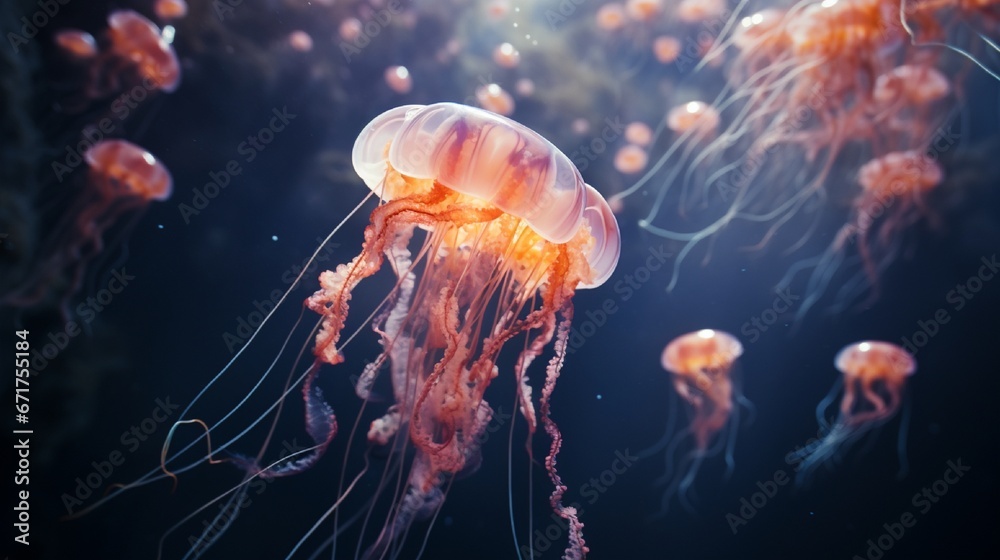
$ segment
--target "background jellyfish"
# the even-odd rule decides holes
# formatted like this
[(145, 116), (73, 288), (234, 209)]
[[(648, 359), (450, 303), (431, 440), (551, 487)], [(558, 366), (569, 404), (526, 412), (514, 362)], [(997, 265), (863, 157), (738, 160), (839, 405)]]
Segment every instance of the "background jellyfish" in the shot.
[(88, 149), (83, 156), (88, 168), (88, 175), (79, 193), (70, 197), (71, 202), (42, 245), (31, 272), (16, 285), (0, 295), (0, 305), (23, 308), (37, 304), (56, 290), (60, 292), (64, 319), (69, 317), (68, 300), (79, 291), (89, 262), (104, 251), (106, 232), (121, 221), (124, 216), (133, 215), (132, 226), (148, 203), (168, 199), (172, 190), (172, 178), (165, 166), (146, 150), (125, 140), (102, 140)]
[[(916, 361), (907, 351), (892, 343), (877, 341), (863, 341), (848, 345), (837, 354), (833, 364), (843, 375), (817, 407), (816, 415), (825, 436), (821, 441), (791, 455), (789, 459), (798, 464), (796, 480), (798, 484), (805, 484), (820, 465), (834, 463), (859, 439), (895, 416), (903, 402), (906, 380), (916, 371)], [(898, 441), (901, 465), (900, 476), (906, 472), (905, 445), (907, 418), (903, 418)], [(826, 419), (826, 411), (841, 391), (843, 391), (836, 420), (831, 426)]]
[[(742, 237), (750, 230), (758, 241), (748, 249), (763, 249), (786, 227), (791, 230), (783, 248), (788, 254), (802, 248), (824, 221), (817, 213), (832, 201), (855, 197), (854, 212), (846, 217), (843, 231), (834, 235), (826, 255), (797, 263), (792, 271), (816, 270), (809, 281), (810, 297), (820, 298), (834, 271), (833, 261), (862, 261), (863, 275), (848, 281), (852, 287), (839, 295), (840, 305), (877, 286), (876, 271), (886, 268), (900, 252), (884, 239), (891, 233), (896, 244), (904, 225), (911, 227), (919, 216), (912, 203), (888, 204), (881, 238), (859, 229), (857, 207), (871, 207), (871, 192), (854, 189), (858, 161), (878, 161), (899, 153), (930, 153), (933, 140), (961, 98), (951, 93), (964, 80), (969, 63), (953, 50), (925, 48), (930, 42), (948, 43), (956, 33), (948, 26), (931, 24), (944, 10), (970, 22), (980, 17), (981, 7), (958, 3), (947, 8), (940, 3), (915, 2), (902, 7), (898, 0), (835, 0), (819, 3), (799, 3), (788, 9), (771, 8), (747, 14), (742, 2), (708, 38), (708, 50), (687, 62), (702, 74), (715, 75), (714, 62), (722, 63), (726, 83), (709, 105), (720, 128), (710, 139), (689, 133), (676, 135), (645, 175), (611, 201), (655, 189), (655, 198), (639, 226), (681, 245), (669, 289), (675, 286), (681, 264), (695, 248), (739, 222)], [(908, 193), (899, 199), (927, 198)], [(995, 26), (995, 18), (989, 17), (984, 26)], [(669, 219), (675, 207), (681, 219)]]
[[(667, 432), (659, 443), (642, 454), (648, 456), (666, 449), (667, 472), (656, 482), (667, 486), (661, 502), (661, 514), (665, 514), (674, 495), (678, 495), (685, 506), (690, 508), (687, 496), (703, 459), (714, 455), (724, 449), (728, 477), (734, 467), (733, 452), (739, 421), (739, 406), (750, 407), (749, 402), (742, 395), (738, 377), (734, 375), (733, 366), (743, 351), (742, 344), (733, 336), (723, 331), (704, 329), (677, 337), (666, 346), (661, 357), (661, 364), (671, 375), (675, 391), (682, 400), (689, 413), (689, 426), (674, 434), (677, 407), (672, 405)], [(675, 456), (681, 446), (690, 436), (694, 447), (675, 465)], [(727, 432), (715, 439), (723, 430)]]
[[(620, 250), (617, 223), (602, 196), (582, 179), (567, 158), (539, 135), (513, 121), (467, 106), (444, 103), (429, 106), (409, 105), (387, 111), (372, 121), (357, 138), (353, 154), (354, 168), (383, 203), (372, 212), (362, 251), (352, 261), (320, 274), (320, 289), (306, 301), (309, 308), (322, 316), (316, 336), (315, 362), (302, 377), (307, 429), (316, 444), (290, 462), (266, 466), (251, 458), (236, 458), (251, 478), (277, 478), (313, 466), (338, 431), (335, 417), (316, 381), (322, 364), (341, 365), (348, 340), (340, 342), (352, 297), (364, 279), (374, 276), (387, 261), (396, 278), (394, 287), (368, 318), (383, 350), (363, 371), (355, 383), (356, 394), (368, 404), (380, 372), (388, 368), (394, 403), (367, 430), (368, 445), (389, 454), (381, 480), (369, 498), (361, 538), (366, 540), (369, 518), (377, 531), (363, 558), (396, 556), (414, 521), (436, 516), (456, 476), (476, 471), (480, 461), (480, 443), (494, 412), (484, 397), (488, 386), (500, 373), (497, 358), (508, 341), (524, 336), (523, 346), (509, 378), (531, 434), (540, 422), (552, 441), (545, 465), (555, 489), (550, 498), (552, 509), (571, 527), (565, 558), (583, 558), (587, 551), (576, 510), (561, 503), (567, 488), (556, 473), (556, 458), (563, 439), (550, 413), (550, 399), (565, 358), (575, 290), (600, 286), (613, 272)], [(550, 344), (554, 345), (536, 413), (527, 368)], [(200, 551), (213, 544), (222, 531), (204, 532), (193, 550)], [(336, 503), (323, 518), (334, 513), (356, 485), (345, 486), (342, 478)], [(374, 508), (388, 500), (389, 512), (373, 515)], [(368, 471), (368, 454), (356, 481)], [(392, 478), (405, 475), (405, 483), (394, 485)], [(236, 440), (214, 448), (217, 454)]]

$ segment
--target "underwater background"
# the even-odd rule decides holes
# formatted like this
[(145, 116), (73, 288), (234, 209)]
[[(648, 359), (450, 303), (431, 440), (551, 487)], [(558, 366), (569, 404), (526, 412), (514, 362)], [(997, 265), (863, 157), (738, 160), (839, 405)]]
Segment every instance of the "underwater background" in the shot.
[[(113, 136), (142, 145), (171, 171), (172, 197), (124, 214), (105, 234), (103, 251), (88, 263), (78, 290), (49, 277), (46, 295), (29, 304), (0, 306), (0, 338), (12, 354), (17, 330), (27, 328), (32, 347), (65, 346), (31, 363), (30, 545), (4, 544), (10, 558), (155, 558), (163, 534), (194, 511), (190, 519), (163, 539), (163, 558), (182, 558), (220, 508), (197, 509), (242, 480), (244, 472), (228, 464), (202, 464), (178, 477), (129, 490), (78, 519), (64, 518), (94, 504), (114, 483), (128, 483), (159, 467), (161, 447), (180, 412), (245, 343), (266, 304), (287, 289), (325, 237), (369, 192), (351, 168), (350, 149), (365, 123), (394, 106), (448, 101), (475, 105), (477, 88), (500, 83), (517, 101), (510, 117), (540, 133), (574, 161), (586, 181), (610, 198), (642, 177), (615, 169), (615, 152), (625, 144), (619, 124), (643, 119), (655, 130), (669, 108), (689, 99), (713, 100), (725, 83), (718, 72), (655, 61), (649, 50), (652, 32), (639, 26), (609, 33), (595, 25), (601, 1), (404, 1), (189, 0), (186, 15), (169, 24), (182, 75), (176, 91), (87, 93), (88, 76), (56, 47), (58, 30), (80, 28), (99, 38), (112, 11), (131, 8), (157, 22), (152, 1), (12, 1), (2, 4), (2, 164), (0, 284), (7, 291), (25, 276), (89, 179), (83, 165), (62, 176), (53, 162), (65, 162), (87, 126), (111, 118)], [(842, 300), (832, 288), (809, 311), (798, 313), (809, 288), (801, 277), (782, 291), (775, 288), (795, 263), (822, 253), (850, 215), (851, 191), (844, 186), (866, 158), (861, 147), (846, 147), (836, 160), (825, 202), (792, 220), (761, 248), (761, 226), (736, 222), (678, 266), (677, 284), (668, 290), (680, 245), (639, 226), (660, 186), (655, 179), (616, 210), (622, 241), (621, 260), (607, 284), (574, 296), (576, 333), (551, 404), (564, 438), (557, 465), (568, 489), (563, 501), (578, 503), (590, 559), (985, 558), (1000, 545), (1000, 422), (1000, 281), (985, 276), (1000, 247), (1000, 82), (951, 51), (941, 65), (954, 69), (955, 108), (939, 115), (950, 140), (938, 156), (945, 178), (927, 201), (935, 217), (909, 226), (895, 259), (880, 270), (878, 294)], [(480, 470), (454, 481), (434, 525), (416, 520), (398, 558), (518, 558), (507, 500), (514, 504), (519, 546), (531, 543), (534, 558), (561, 558), (567, 534), (547, 503), (552, 486), (540, 464), (529, 464), (524, 423), (514, 407), (513, 349), (505, 350), (488, 397), (499, 428), (484, 440)], [(735, 470), (727, 477), (722, 455), (704, 459), (685, 507), (674, 498), (662, 513), (664, 454), (642, 454), (664, 436), (672, 408), (681, 406), (659, 357), (670, 339), (704, 327), (732, 332), (745, 348), (734, 369), (755, 412), (735, 433)], [(342, 430), (320, 462), (302, 474), (251, 485), (245, 506), (203, 558), (283, 558), (336, 500), (348, 430), (360, 408), (350, 378), (380, 351), (375, 334), (364, 328), (347, 353), (347, 363), (323, 369), (320, 380)], [(867, 339), (913, 344), (918, 366), (906, 389), (909, 411), (904, 473), (897, 444), (902, 418), (893, 418), (798, 488), (789, 455), (818, 435), (815, 408), (839, 376), (832, 359), (846, 344)], [(319, 252), (324, 261), (309, 271), (225, 377), (188, 417), (225, 415), (259, 378), (296, 324), (301, 302), (316, 290), (318, 273), (358, 254), (371, 200)], [(291, 362), (287, 355), (245, 408), (232, 417), (222, 438), (234, 436), (282, 393)], [(268, 455), (309, 446), (298, 391), (291, 392)], [(803, 159), (778, 146), (758, 180), (797, 182)], [(341, 520), (364, 510), (377, 478), (365, 478), (342, 507)], [(393, 284), (382, 275), (355, 298), (373, 308)], [(386, 82), (386, 68), (405, 64), (413, 87), (399, 94)], [(511, 69), (496, 63), (491, 53), (503, 41), (519, 49), (521, 62)], [(307, 559), (334, 531), (328, 520), (294, 556)], [(267, 434), (263, 425), (230, 450), (253, 456)], [(336, 557), (354, 557), (359, 534), (355, 525), (346, 529)], [(115, 281), (125, 286), (92, 312), (86, 303)], [(353, 16), (369, 40), (345, 39), (339, 26)], [(15, 454), (7, 452), (10, 503), (16, 508)], [(549, 442), (540, 430), (533, 443), (535, 461), (542, 462)], [(665, 135), (650, 146), (650, 165), (671, 145)], [(310, 335), (301, 325), (292, 336), (293, 355)], [(184, 445), (201, 433), (194, 425), (177, 430)], [(997, 52), (977, 51), (986, 66), (999, 69)], [(6, 402), (14, 401), (14, 374), (2, 384)], [(682, 41), (701, 32), (693, 26), (675, 28)], [(670, 225), (677, 211), (667, 205), (657, 219)], [(11, 410), (7, 448), (18, 438)], [(307, 32), (311, 45), (290, 40), (295, 31)], [(47, 8), (46, 24), (24, 27)], [(203, 442), (189, 452), (190, 463), (205, 451)], [(508, 455), (514, 468), (508, 495)], [(225, 186), (204, 196), (211, 182)]]

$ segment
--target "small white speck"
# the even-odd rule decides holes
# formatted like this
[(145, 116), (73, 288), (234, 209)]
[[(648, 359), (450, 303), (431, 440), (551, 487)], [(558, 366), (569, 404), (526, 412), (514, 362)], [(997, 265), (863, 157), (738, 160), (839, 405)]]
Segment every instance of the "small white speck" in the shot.
[(601, 394), (597, 394), (596, 396), (597, 400), (602, 400), (602, 396)]
[(278, 236), (276, 235), (272, 235), (271, 237), (272, 241), (276, 241), (278, 240)]
[(162, 224), (158, 224), (157, 228), (160, 229), (164, 229), (164, 226)]

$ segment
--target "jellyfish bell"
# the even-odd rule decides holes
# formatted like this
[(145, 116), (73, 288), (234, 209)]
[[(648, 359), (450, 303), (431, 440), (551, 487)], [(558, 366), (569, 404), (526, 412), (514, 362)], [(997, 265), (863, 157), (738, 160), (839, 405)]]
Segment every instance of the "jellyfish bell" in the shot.
[(711, 134), (718, 128), (720, 121), (719, 113), (715, 108), (701, 101), (691, 101), (670, 109), (666, 117), (667, 127), (677, 133), (685, 133), (692, 131), (698, 136)]
[[(361, 371), (354, 382), (356, 395), (373, 408), (372, 388), (378, 383), (391, 385), (392, 403), (367, 429), (368, 446), (391, 446), (383, 476), (402, 477), (398, 490), (341, 484), (331, 514), (353, 494), (372, 491), (365, 508), (390, 508), (376, 534), (362, 530), (357, 547), (363, 558), (380, 558), (402, 546), (413, 523), (436, 514), (449, 491), (460, 491), (454, 481), (474, 470), (480, 460), (480, 446), (493, 413), (485, 397), (493, 380), (507, 381), (517, 392), (519, 408), (532, 435), (540, 425), (552, 440), (545, 466), (555, 487), (549, 502), (565, 525), (569, 540), (565, 558), (582, 559), (587, 551), (576, 510), (561, 503), (566, 489), (554, 467), (562, 437), (551, 415), (550, 399), (565, 358), (573, 312), (572, 299), (577, 289), (597, 288), (611, 276), (620, 255), (620, 233), (615, 219), (603, 197), (584, 181), (567, 156), (529, 128), (488, 111), (450, 103), (399, 106), (376, 117), (360, 132), (351, 155), (355, 170), (381, 203), (372, 211), (361, 248), (352, 260), (320, 274), (319, 289), (304, 303), (319, 316), (313, 349), (314, 361), (300, 377), (308, 432), (316, 444), (291, 462), (267, 466), (250, 457), (235, 461), (251, 478), (287, 476), (315, 465), (337, 432), (336, 416), (314, 381), (326, 365), (345, 367), (345, 352), (358, 331), (342, 341), (349, 320), (371, 326), (381, 345), (381, 353)], [(355, 292), (378, 288), (364, 281), (386, 268), (397, 280), (387, 296), (378, 298), (369, 316), (350, 309), (372, 303)], [(533, 399), (528, 367), (552, 346), (540, 395)], [(511, 372), (501, 370), (496, 359), (507, 343), (517, 338), (518, 355)], [(164, 450), (164, 469), (178, 470), (179, 454)], [(244, 432), (215, 449), (226, 449), (248, 432)], [(356, 482), (370, 469), (367, 457)], [(179, 423), (189, 423), (191, 404)], [(362, 420), (363, 406), (354, 424), (357, 431)], [(205, 422), (206, 434), (218, 428)], [(222, 532), (206, 537), (210, 545)]]
[(92, 35), (86, 31), (71, 29), (65, 29), (57, 32), (54, 37), (55, 43), (66, 53), (75, 59), (86, 60), (94, 58), (98, 52), (96, 41)]
[(620, 172), (624, 174), (635, 174), (645, 169), (648, 159), (646, 151), (640, 146), (633, 144), (628, 144), (619, 149), (616, 153), (614, 160), (614, 167)]
[(158, 18), (162, 21), (169, 22), (184, 18), (187, 14), (188, 10), (187, 4), (185, 0), (156, 0), (154, 6), (154, 10)]
[(481, 108), (491, 111), (500, 115), (507, 116), (511, 115), (514, 111), (515, 107), (515, 102), (510, 94), (497, 84), (492, 83), (477, 87), (475, 94), (476, 99)]
[(493, 59), (496, 64), (504, 68), (516, 68), (520, 62), (520, 54), (516, 48), (510, 43), (505, 42), (497, 46), (493, 52)]
[(408, 69), (405, 66), (395, 65), (387, 68), (384, 73), (384, 78), (386, 83), (392, 91), (401, 95), (409, 93), (412, 89), (413, 85), (412, 77)]
[(145, 200), (167, 200), (172, 192), (172, 178), (166, 167), (147, 151), (136, 145), (124, 140), (113, 139), (98, 142), (84, 153), (84, 160), (88, 165), (97, 186), (105, 197), (132, 196)]
[[(675, 433), (673, 429), (676, 407), (671, 407), (671, 417), (668, 429), (661, 441), (641, 454), (647, 456), (666, 450), (667, 472), (657, 481), (667, 487), (661, 501), (661, 514), (667, 512), (675, 494), (685, 506), (690, 506), (687, 497), (703, 459), (714, 455), (724, 449), (728, 475), (734, 466), (733, 453), (740, 406), (751, 409), (752, 405), (743, 397), (738, 376), (734, 375), (734, 365), (743, 352), (743, 346), (736, 337), (723, 331), (711, 329), (704, 329), (676, 337), (665, 347), (661, 356), (661, 366), (671, 374), (675, 392), (688, 407), (690, 420), (688, 428)], [(693, 441), (693, 447), (675, 468), (675, 456), (683, 443), (690, 437)], [(728, 432), (716, 441), (723, 431)]]
[(179, 62), (173, 48), (162, 36), (158, 27), (145, 17), (131, 10), (117, 10), (108, 15), (109, 35), (111, 42), (111, 51), (122, 61), (135, 67), (144, 84), (149, 84), (165, 92), (173, 92), (179, 86), (181, 73)]
[[(902, 347), (885, 341), (867, 340), (846, 345), (834, 358), (834, 366), (842, 375), (817, 407), (816, 414), (821, 430), (827, 432), (822, 440), (790, 455), (790, 459), (797, 464), (797, 483), (801, 485), (808, 482), (821, 464), (831, 465), (843, 456), (856, 441), (894, 417), (904, 404), (907, 380), (916, 372), (917, 364), (915, 358)], [(898, 450), (900, 458), (900, 476), (906, 471), (905, 444), (908, 419), (905, 414), (898, 437)], [(839, 393), (841, 397), (837, 415), (832, 424), (826, 419), (827, 412)]]

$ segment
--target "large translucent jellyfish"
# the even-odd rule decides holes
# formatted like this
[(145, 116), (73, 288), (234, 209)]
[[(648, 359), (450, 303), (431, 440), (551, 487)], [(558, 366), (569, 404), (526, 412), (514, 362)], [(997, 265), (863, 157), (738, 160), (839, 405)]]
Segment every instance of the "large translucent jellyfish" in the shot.
[[(666, 346), (661, 357), (662, 367), (672, 374), (673, 387), (689, 412), (688, 427), (675, 433), (677, 406), (671, 405), (670, 419), (665, 437), (653, 447), (643, 453), (645, 457), (666, 449), (667, 470), (657, 483), (668, 487), (662, 498), (661, 513), (666, 513), (673, 498), (676, 494), (685, 506), (689, 506), (687, 496), (703, 459), (724, 450), (728, 476), (734, 466), (733, 455), (735, 433), (739, 423), (739, 406), (750, 408), (750, 403), (742, 395), (738, 376), (734, 375), (733, 368), (744, 348), (737, 338), (723, 331), (704, 329), (677, 337)], [(690, 438), (694, 445), (675, 466), (677, 451)]]
[[(916, 361), (907, 351), (892, 343), (877, 341), (863, 341), (848, 345), (835, 356), (834, 364), (843, 375), (817, 407), (816, 416), (825, 435), (822, 440), (790, 455), (789, 462), (797, 465), (797, 484), (806, 483), (820, 465), (832, 463), (841, 457), (855, 441), (894, 417), (904, 402), (904, 391), (907, 379), (916, 371)], [(902, 474), (906, 471), (905, 458), (906, 417), (904, 418), (898, 441)], [(842, 395), (836, 420), (831, 424), (826, 418), (827, 411), (842, 390)]]
[[(356, 377), (355, 393), (371, 407), (376, 384), (390, 385), (394, 403), (367, 430), (368, 447), (388, 456), (381, 482), (369, 490), (367, 519), (379, 526), (373, 535), (366, 520), (357, 545), (364, 558), (396, 557), (414, 521), (436, 515), (457, 475), (473, 473), (480, 462), (480, 444), (494, 412), (484, 397), (489, 385), (501, 374), (496, 358), (509, 342), (522, 349), (503, 380), (511, 384), (531, 434), (540, 423), (552, 441), (544, 464), (555, 487), (549, 501), (556, 514), (566, 521), (570, 540), (564, 558), (583, 558), (587, 551), (576, 509), (562, 504), (565, 487), (556, 471), (556, 457), (563, 439), (551, 416), (550, 399), (565, 358), (576, 289), (599, 287), (612, 273), (620, 253), (619, 229), (608, 205), (595, 189), (585, 184), (570, 160), (542, 137), (518, 123), (483, 110), (450, 103), (402, 106), (377, 116), (359, 135), (353, 150), (353, 167), (382, 202), (371, 214), (360, 253), (350, 261), (320, 275), (320, 289), (306, 301), (308, 308), (321, 315), (314, 347), (315, 361), (301, 377), (307, 428), (316, 445), (288, 460), (267, 466), (252, 458), (235, 459), (248, 473), (243, 490), (251, 478), (271, 478), (296, 473), (314, 464), (337, 433), (336, 419), (314, 380), (324, 365), (342, 364), (346, 346), (357, 333), (342, 341), (352, 300), (363, 281), (388, 266), (396, 282), (358, 328), (370, 323), (383, 349)], [(527, 368), (549, 345), (553, 346), (536, 412)], [(328, 510), (340, 532), (339, 507), (357, 486), (342, 480), (335, 504)], [(191, 467), (173, 465), (190, 445), (172, 455), (164, 450), (164, 471), (180, 472)], [(205, 532), (193, 547), (200, 553), (223, 532)], [(239, 436), (214, 448), (215, 455), (239, 440)], [(353, 480), (359, 481), (369, 469), (366, 451), (364, 466)], [(198, 422), (212, 432), (217, 426), (185, 418), (180, 424)], [(298, 549), (326, 516), (299, 541)], [(129, 488), (153, 480), (150, 474)], [(385, 370), (390, 379), (377, 378)]]

